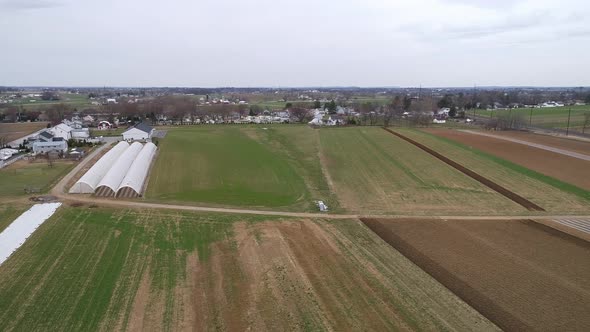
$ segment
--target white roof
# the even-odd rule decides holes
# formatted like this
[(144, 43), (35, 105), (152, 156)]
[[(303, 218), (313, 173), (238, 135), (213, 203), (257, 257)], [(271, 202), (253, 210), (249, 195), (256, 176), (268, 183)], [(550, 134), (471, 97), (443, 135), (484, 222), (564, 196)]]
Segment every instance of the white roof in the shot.
[(66, 132), (70, 132), (72, 129), (71, 127), (63, 123), (61, 123), (53, 127), (54, 131), (55, 129), (59, 129)]
[(116, 193), (118, 189), (121, 182), (127, 173), (131, 165), (141, 150), (143, 145), (137, 141), (129, 146), (124, 152), (115, 162), (102, 179), (98, 184), (96, 188), (103, 186), (109, 187), (112, 191)]
[(33, 205), (30, 209), (26, 211), (17, 218), (5, 229), (0, 234), (0, 264), (7, 260), (11, 255), (15, 251), (21, 246), (42, 223), (49, 219), (61, 204), (62, 203), (49, 203), (47, 204), (39, 204)]
[(139, 195), (143, 186), (146, 177), (152, 160), (155, 154), (156, 148), (155, 144), (150, 142), (146, 143), (133, 162), (124, 178), (121, 183), (117, 191), (127, 187), (131, 188)]
[(121, 141), (94, 164), (76, 183), (70, 190), (70, 193), (93, 193), (98, 184), (118, 158), (129, 148), (129, 144), (127, 142)]

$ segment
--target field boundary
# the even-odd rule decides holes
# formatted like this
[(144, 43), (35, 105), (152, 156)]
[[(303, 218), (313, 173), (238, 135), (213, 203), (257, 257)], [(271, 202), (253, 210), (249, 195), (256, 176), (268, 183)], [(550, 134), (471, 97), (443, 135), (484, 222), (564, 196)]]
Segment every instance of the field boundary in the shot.
[(502, 329), (511, 328), (515, 330), (531, 330), (532, 327), (523, 322), (489, 298), (471, 286), (466, 282), (457, 277), (450, 271), (446, 269), (440, 264), (426, 255), (422, 253), (410, 243), (406, 241), (400, 236), (389, 230), (380, 219), (366, 218), (360, 218), (360, 221), (390, 246), (399, 252), (451, 291), (485, 317)]
[(586, 161), (590, 161), (590, 156), (583, 154), (559, 148), (549, 146), (542, 144), (535, 143), (509, 137), (505, 137), (471, 130), (459, 130), (459, 131), (475, 135), (478, 135), (506, 141), (528, 146), (547, 151), (578, 159)]
[(468, 147), (468, 146), (460, 142), (450, 139), (432, 134), (425, 131), (419, 131), (420, 133), (437, 139), (457, 147), (471, 152), (481, 157), (483, 157), (501, 166), (508, 168), (525, 176), (539, 181), (558, 189), (575, 195), (586, 200), (590, 200), (590, 191), (583, 189), (572, 184), (541, 173), (515, 163), (478, 149)]
[(422, 144), (394, 131), (387, 128), (382, 128), (386, 131), (414, 145), (449, 165), (493, 190), (499, 193), (530, 211), (546, 211), (546, 210), (532, 202), (521, 196), (488, 179), (477, 173), (467, 168)]

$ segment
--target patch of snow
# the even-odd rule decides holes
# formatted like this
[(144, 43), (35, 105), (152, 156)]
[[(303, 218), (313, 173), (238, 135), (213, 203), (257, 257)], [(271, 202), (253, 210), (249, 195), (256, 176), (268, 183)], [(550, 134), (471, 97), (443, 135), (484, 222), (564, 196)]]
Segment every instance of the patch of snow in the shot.
[(36, 204), (22, 214), (9, 225), (0, 235), (0, 264), (7, 260), (27, 239), (39, 226), (54, 214), (57, 209), (61, 206), (61, 203), (48, 203), (46, 204)]

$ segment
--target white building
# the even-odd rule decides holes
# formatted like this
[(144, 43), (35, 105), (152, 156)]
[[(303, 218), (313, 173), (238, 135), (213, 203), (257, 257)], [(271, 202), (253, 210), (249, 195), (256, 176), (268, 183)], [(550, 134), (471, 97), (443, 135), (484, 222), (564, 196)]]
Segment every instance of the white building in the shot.
[(65, 124), (61, 123), (51, 128), (51, 132), (54, 136), (55, 137), (60, 137), (64, 139), (64, 140), (68, 140), (72, 138), (71, 132), (73, 128)]
[(18, 153), (18, 150), (9, 148), (3, 148), (5, 149), (0, 149), (0, 160), (6, 160), (10, 158), (15, 154)]
[(141, 123), (137, 125), (136, 126), (129, 129), (123, 133), (123, 139), (127, 141), (146, 140), (151, 139), (154, 129), (150, 126), (146, 124), (142, 123)]
[(90, 137), (89, 130), (88, 128), (81, 128), (79, 129), (73, 129), (71, 132), (71, 137), (74, 139), (80, 139), (78, 140), (86, 139)]
[(41, 141), (34, 142), (32, 145), (32, 149), (34, 154), (40, 154), (49, 152), (53, 151), (62, 152), (67, 152), (68, 148), (68, 144), (63, 138), (59, 137), (54, 137), (53, 140), (45, 142)]

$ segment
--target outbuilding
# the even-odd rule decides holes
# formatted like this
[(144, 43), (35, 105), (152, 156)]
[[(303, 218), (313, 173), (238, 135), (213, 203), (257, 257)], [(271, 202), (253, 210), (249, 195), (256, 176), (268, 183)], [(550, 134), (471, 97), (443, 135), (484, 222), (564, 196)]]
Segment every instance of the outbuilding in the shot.
[(72, 138), (71, 132), (73, 128), (63, 123), (60, 123), (52, 128), (51, 130), (54, 136), (63, 138), (64, 140), (68, 140)]
[(150, 126), (142, 122), (135, 126), (127, 130), (123, 134), (123, 139), (127, 141), (147, 140), (151, 139), (154, 129)]

